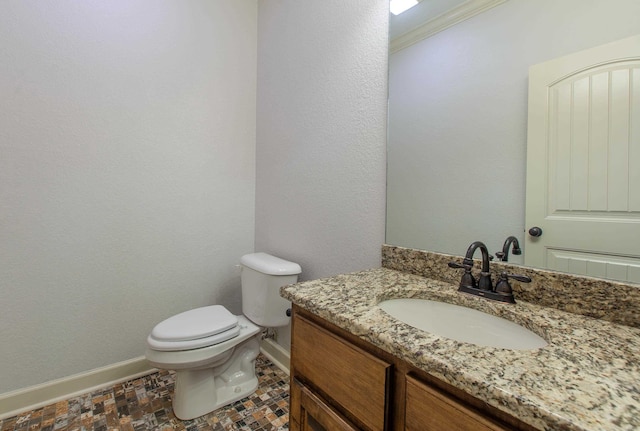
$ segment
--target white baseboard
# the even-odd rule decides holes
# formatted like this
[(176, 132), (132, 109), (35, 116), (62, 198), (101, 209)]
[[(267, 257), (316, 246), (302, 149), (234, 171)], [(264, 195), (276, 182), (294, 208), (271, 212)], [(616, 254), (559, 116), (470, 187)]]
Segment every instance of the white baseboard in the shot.
[(271, 361), (279, 368), (283, 371), (288, 375), (290, 374), (290, 354), (288, 351), (271, 339), (265, 339), (261, 341), (260, 352), (265, 356)]
[(121, 362), (37, 385), (14, 391), (0, 394), (0, 419), (11, 417), (23, 412), (32, 410), (105, 387), (152, 373), (157, 370), (150, 366), (145, 357), (140, 357)]
[[(23, 412), (33, 410), (67, 399), (71, 398), (119, 383), (153, 373), (158, 370), (151, 368), (145, 357), (140, 357), (121, 362), (37, 385), (5, 393), (0, 395), (0, 420), (11, 417)], [(290, 353), (271, 339), (266, 339), (261, 342), (261, 352), (279, 368), (289, 375)]]

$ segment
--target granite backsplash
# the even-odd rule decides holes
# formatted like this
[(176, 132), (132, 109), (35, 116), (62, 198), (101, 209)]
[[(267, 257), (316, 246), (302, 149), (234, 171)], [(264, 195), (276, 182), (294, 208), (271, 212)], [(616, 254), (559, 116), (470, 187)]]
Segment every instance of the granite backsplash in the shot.
[[(526, 275), (532, 279), (532, 283), (523, 283), (513, 280), (511, 282), (515, 297), (524, 301), (573, 313), (605, 320), (633, 327), (640, 327), (640, 285), (631, 284), (520, 266), (502, 262), (491, 262), (492, 277), (495, 282), (503, 271), (512, 274)], [(382, 267), (397, 270), (430, 278), (458, 285), (462, 274), (462, 270), (449, 268), (447, 264), (451, 261), (461, 262), (464, 257), (389, 245), (382, 245)], [(474, 275), (478, 274), (481, 265), (479, 259), (474, 268)]]

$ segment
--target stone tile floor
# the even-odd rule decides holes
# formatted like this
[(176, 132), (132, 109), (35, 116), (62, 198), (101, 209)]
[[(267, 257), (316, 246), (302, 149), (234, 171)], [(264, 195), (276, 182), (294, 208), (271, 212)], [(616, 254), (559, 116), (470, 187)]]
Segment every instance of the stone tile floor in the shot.
[(238, 430), (271, 431), (288, 430), (289, 404), (289, 377), (262, 355), (259, 355), (255, 365), (260, 385), (256, 392), (244, 399), (206, 415), (189, 421), (181, 421), (174, 416), (171, 406), (171, 396), (174, 385), (174, 373), (163, 370), (153, 374), (52, 404), (36, 410), (26, 412), (0, 421), (0, 431), (73, 431), (100, 431), (121, 430), (125, 431), (168, 430)]

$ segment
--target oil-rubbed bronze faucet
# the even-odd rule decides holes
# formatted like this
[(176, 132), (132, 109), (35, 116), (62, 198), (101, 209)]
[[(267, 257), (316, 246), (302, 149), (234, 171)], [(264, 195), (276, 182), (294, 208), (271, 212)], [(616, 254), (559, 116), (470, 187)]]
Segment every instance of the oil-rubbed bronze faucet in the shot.
[[(475, 295), (502, 302), (515, 303), (515, 300), (508, 278), (512, 278), (524, 282), (529, 282), (532, 280), (528, 277), (503, 273), (495, 289), (492, 283), (489, 265), (490, 263), (490, 257), (486, 245), (479, 241), (475, 241), (469, 247), (463, 260), (462, 264), (454, 262), (449, 262), (448, 266), (452, 268), (459, 268), (465, 270), (460, 283), (458, 291)], [(482, 254), (482, 267), (478, 283), (471, 272), (473, 265), (473, 255), (479, 247)]]
[(522, 251), (519, 245), (518, 239), (513, 236), (508, 236), (503, 245), (502, 251), (496, 252), (495, 255), (500, 261), (508, 261), (509, 249), (510, 245), (513, 246), (512, 250), (512, 254), (517, 255), (521, 255)]

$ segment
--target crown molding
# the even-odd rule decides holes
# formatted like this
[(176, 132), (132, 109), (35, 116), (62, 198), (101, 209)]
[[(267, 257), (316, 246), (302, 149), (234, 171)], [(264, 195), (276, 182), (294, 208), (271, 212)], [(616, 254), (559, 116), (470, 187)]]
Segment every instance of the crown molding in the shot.
[(452, 26), (479, 14), (503, 3), (508, 0), (468, 0), (462, 4), (430, 20), (408, 32), (401, 35), (390, 41), (390, 53), (394, 53), (431, 36)]

